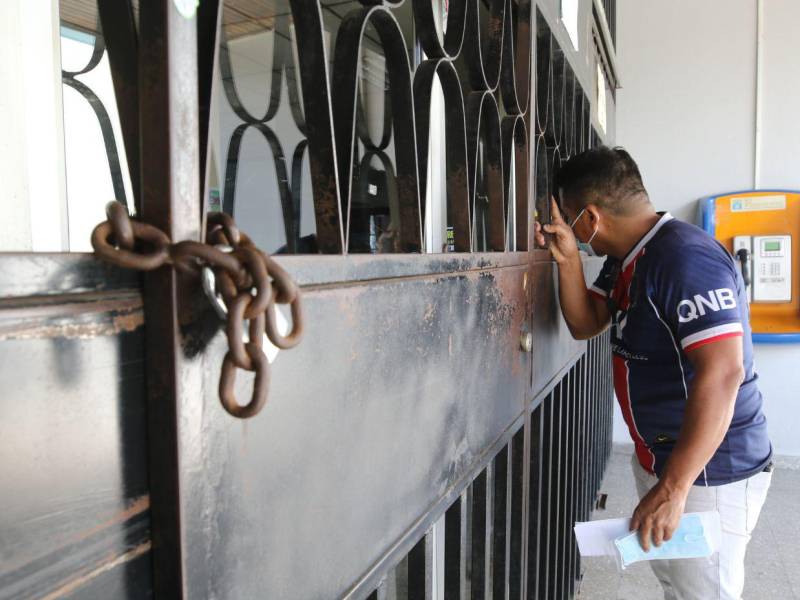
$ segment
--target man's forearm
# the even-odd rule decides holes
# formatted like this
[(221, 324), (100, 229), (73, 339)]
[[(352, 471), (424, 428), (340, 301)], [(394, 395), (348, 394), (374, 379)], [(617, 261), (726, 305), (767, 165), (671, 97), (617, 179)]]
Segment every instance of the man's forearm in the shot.
[(698, 373), (691, 386), (685, 414), (678, 440), (661, 477), (663, 484), (670, 489), (688, 491), (722, 442), (731, 422), (740, 381), (739, 372), (716, 371), (718, 372)]
[(558, 265), (559, 277), (559, 296), (562, 312), (572, 334), (577, 339), (583, 339), (591, 337), (600, 332), (604, 325), (603, 323), (598, 323), (598, 316), (593, 302), (586, 287), (581, 259), (577, 258)]

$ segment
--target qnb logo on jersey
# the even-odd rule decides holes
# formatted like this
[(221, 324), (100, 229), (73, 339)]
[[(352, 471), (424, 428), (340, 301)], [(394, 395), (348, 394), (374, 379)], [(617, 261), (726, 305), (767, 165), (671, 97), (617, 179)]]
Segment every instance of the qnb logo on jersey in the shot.
[(717, 312), (721, 310), (727, 310), (736, 308), (737, 304), (733, 290), (726, 288), (707, 291), (707, 295), (699, 294), (695, 295), (692, 299), (684, 299), (678, 305), (677, 310), (680, 323), (685, 323), (690, 322), (706, 315), (707, 310)]

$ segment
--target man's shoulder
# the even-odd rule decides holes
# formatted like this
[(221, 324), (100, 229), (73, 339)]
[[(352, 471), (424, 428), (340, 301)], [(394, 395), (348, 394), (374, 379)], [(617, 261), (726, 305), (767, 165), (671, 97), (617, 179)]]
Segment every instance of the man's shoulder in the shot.
[(675, 266), (689, 264), (698, 257), (719, 259), (726, 262), (729, 257), (727, 252), (716, 239), (697, 226), (681, 221), (673, 219), (664, 226), (657, 237), (648, 245), (647, 252), (651, 257), (665, 262)]
[(668, 222), (664, 226), (661, 230), (662, 235), (657, 237), (656, 241), (661, 245), (669, 246), (692, 245), (707, 245), (712, 246), (716, 245), (716, 240), (705, 231), (696, 225), (673, 218)]
[(675, 220), (670, 222), (647, 249), (648, 260), (647, 277), (657, 289), (670, 289), (678, 281), (694, 281), (698, 283), (703, 279), (732, 275), (736, 272), (732, 258), (726, 249), (714, 238), (701, 229), (693, 225)]

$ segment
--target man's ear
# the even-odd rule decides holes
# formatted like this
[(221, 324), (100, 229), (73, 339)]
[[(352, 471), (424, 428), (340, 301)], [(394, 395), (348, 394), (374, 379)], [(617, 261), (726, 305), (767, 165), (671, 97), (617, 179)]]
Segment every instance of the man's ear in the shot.
[(584, 207), (589, 216), (589, 220), (592, 225), (595, 225), (600, 222), (601, 215), (599, 209), (596, 205), (592, 204), (588, 204)]

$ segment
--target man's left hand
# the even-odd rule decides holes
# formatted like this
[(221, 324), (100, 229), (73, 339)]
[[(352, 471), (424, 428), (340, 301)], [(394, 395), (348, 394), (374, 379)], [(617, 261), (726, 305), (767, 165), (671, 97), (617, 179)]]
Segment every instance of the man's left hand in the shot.
[(679, 525), (680, 520), (683, 514), (688, 491), (672, 488), (660, 481), (643, 497), (634, 512), (630, 524), (631, 531), (638, 530), (640, 543), (645, 552), (649, 551), (651, 538), (655, 546), (660, 546), (662, 542), (671, 539), (672, 535)]

